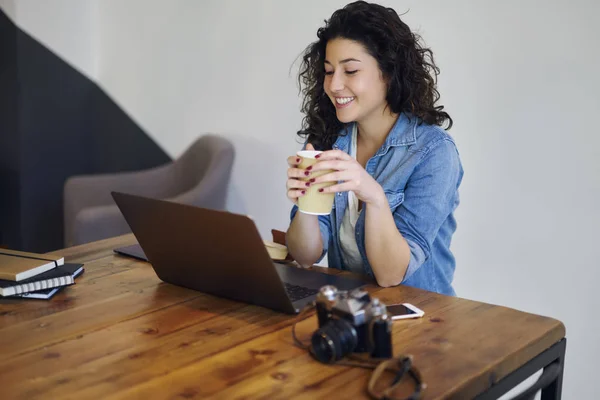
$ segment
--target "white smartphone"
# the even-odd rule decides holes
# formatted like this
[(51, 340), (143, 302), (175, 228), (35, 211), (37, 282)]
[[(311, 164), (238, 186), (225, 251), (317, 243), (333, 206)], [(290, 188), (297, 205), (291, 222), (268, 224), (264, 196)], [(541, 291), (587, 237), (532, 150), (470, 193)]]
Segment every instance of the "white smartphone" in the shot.
[(424, 316), (424, 312), (415, 306), (411, 304), (407, 303), (397, 304), (386, 306), (387, 311), (391, 316), (392, 320), (396, 320), (414, 318), (419, 318)]

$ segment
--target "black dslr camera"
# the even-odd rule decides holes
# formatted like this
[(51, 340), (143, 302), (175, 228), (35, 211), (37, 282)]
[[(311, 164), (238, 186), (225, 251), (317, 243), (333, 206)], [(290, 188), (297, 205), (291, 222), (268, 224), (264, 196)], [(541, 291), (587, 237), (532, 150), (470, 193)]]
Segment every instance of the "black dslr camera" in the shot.
[(316, 305), (319, 327), (313, 334), (311, 340), (313, 354), (320, 361), (326, 363), (332, 363), (353, 352), (358, 353), (370, 353), (371, 357), (378, 358), (391, 358), (393, 354), (392, 347), (392, 322), (387, 313), (385, 305), (375, 298), (371, 299), (368, 293), (359, 289), (348, 292), (344, 291), (338, 291), (335, 287), (327, 285), (321, 288), (317, 296)]

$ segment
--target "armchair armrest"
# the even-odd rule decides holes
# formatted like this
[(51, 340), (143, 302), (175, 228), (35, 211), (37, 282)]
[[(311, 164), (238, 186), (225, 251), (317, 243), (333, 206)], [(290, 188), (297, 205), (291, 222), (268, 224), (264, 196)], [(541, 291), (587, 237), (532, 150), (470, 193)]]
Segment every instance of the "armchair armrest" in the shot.
[(75, 218), (70, 243), (66, 243), (67, 247), (98, 240), (131, 232), (129, 227), (122, 214), (116, 205), (107, 205), (105, 206), (98, 206), (86, 208), (78, 213)]
[(178, 172), (192, 176), (202, 170), (201, 176), (194, 185), (186, 190), (181, 191), (174, 196), (166, 198), (167, 200), (180, 203), (215, 209), (225, 209), (230, 177), (234, 159), (234, 150), (228, 146), (221, 146), (214, 149), (210, 156), (203, 158), (208, 160), (208, 164), (201, 167), (193, 164), (187, 166), (187, 171), (180, 171)]
[(78, 213), (84, 209), (91, 207), (114, 205), (110, 191), (120, 191), (150, 197), (168, 197), (173, 195), (177, 192), (174, 180), (170, 178), (173, 172), (173, 162), (147, 170), (107, 174), (73, 176), (65, 182), (63, 194), (64, 200), (64, 211), (65, 245), (71, 245), (73, 235), (72, 228)]

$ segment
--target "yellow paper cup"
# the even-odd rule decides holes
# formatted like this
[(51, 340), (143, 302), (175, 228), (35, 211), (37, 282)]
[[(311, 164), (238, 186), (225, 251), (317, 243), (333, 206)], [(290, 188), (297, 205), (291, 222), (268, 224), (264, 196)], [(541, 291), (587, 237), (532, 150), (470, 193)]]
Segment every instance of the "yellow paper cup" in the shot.
[[(306, 193), (302, 196), (298, 198), (298, 203), (299, 211), (307, 214), (316, 215), (329, 215), (332, 209), (335, 193), (320, 193), (318, 190), (325, 187), (334, 185), (336, 182), (327, 182), (325, 183), (311, 184), (311, 186), (306, 189)], [(319, 161), (314, 157), (323, 151), (311, 151), (305, 150), (297, 152), (297, 155), (303, 159), (298, 168), (305, 169), (312, 165), (316, 164)], [(313, 178), (324, 175), (334, 171), (332, 170), (325, 170), (312, 173), (308, 177), (300, 179), (305, 182), (306, 182)]]

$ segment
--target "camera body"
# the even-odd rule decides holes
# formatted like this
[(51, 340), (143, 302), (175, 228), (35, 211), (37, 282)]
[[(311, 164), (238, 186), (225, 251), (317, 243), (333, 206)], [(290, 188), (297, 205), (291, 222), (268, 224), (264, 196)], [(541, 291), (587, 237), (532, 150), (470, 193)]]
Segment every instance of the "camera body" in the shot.
[(339, 291), (333, 286), (328, 285), (321, 288), (317, 296), (316, 305), (319, 328), (313, 334), (311, 341), (313, 354), (321, 362), (330, 363), (338, 360), (350, 353), (369, 353), (374, 358), (391, 358), (393, 354), (392, 347), (392, 321), (384, 305), (376, 298), (371, 299), (370, 295), (365, 291), (358, 289), (351, 291)]

